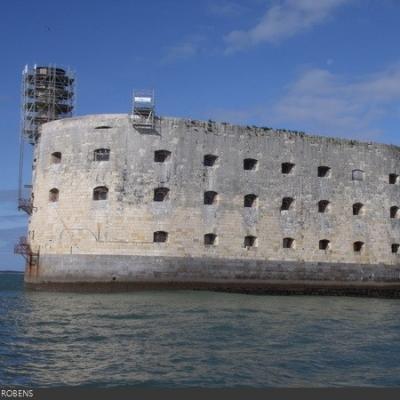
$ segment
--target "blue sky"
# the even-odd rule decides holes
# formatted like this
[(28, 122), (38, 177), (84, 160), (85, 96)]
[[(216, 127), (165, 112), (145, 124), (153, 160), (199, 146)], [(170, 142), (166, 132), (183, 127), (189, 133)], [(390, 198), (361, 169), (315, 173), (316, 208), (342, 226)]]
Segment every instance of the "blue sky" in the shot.
[(12, 255), (12, 247), (18, 236), (24, 234), (26, 218), (17, 212), (15, 203), (18, 169), (18, 139), (20, 119), (20, 82), (23, 65), (52, 63), (73, 68), (77, 76), (77, 115), (96, 113), (129, 112), (132, 88), (155, 88), (158, 114), (300, 130), (313, 133), (400, 145), (398, 130), (400, 119), (400, 55), (399, 51), (400, 25), (400, 2), (395, 0), (210, 0), (84, 1), (71, 0), (67, 2), (14, 0), (2, 3), (0, 17), (0, 132), (2, 146), (0, 192), (0, 269), (22, 269), (23, 260)]

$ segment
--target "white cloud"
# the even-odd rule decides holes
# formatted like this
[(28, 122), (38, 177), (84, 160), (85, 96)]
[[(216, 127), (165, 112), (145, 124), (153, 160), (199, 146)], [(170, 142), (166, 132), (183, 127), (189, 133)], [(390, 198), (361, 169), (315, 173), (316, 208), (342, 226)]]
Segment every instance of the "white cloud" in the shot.
[(236, 30), (231, 32), (224, 38), (227, 46), (226, 51), (229, 53), (262, 43), (262, 42), (277, 43), (300, 32), (307, 30), (324, 21), (331, 15), (335, 8), (349, 1), (350, 0), (283, 0), (269, 8), (258, 24), (248, 30)]
[(166, 53), (163, 59), (163, 63), (171, 63), (176, 61), (183, 60), (190, 58), (198, 54), (201, 49), (201, 45), (205, 38), (203, 35), (194, 35), (175, 45), (167, 47), (165, 50)]
[(262, 125), (300, 130), (315, 133), (368, 140), (375, 138), (383, 133), (382, 125), (389, 119), (400, 120), (400, 63), (374, 74), (366, 75), (356, 79), (349, 79), (332, 73), (323, 69), (309, 69), (303, 72), (296, 81), (287, 87), (285, 93), (275, 102), (266, 102), (247, 109), (235, 110), (218, 110), (212, 117), (219, 120), (226, 120), (237, 123)]
[(232, 1), (223, 0), (221, 1), (217, 1), (213, 0), (208, 6), (208, 10), (211, 14), (222, 17), (236, 17), (242, 15), (248, 9), (242, 5)]
[(395, 110), (398, 106), (400, 99), (400, 64), (375, 74), (366, 76), (354, 81), (350, 81), (321, 69), (312, 69), (304, 72), (272, 109), (271, 117), (274, 122), (278, 123), (297, 124), (301, 127), (315, 131), (342, 136), (351, 136), (366, 139), (381, 133), (381, 129), (377, 128), (377, 122), (383, 118), (395, 115)]

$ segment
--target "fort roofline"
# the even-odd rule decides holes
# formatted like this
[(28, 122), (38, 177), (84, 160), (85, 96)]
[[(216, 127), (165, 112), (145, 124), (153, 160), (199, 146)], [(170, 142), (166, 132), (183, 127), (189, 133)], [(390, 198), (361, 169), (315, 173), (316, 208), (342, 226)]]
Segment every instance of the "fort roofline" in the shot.
[[(226, 130), (232, 132), (232, 128), (236, 128), (242, 132), (246, 131), (250, 135), (254, 134), (255, 136), (264, 135), (280, 136), (285, 135), (287, 139), (294, 138), (300, 138), (318, 142), (322, 140), (328, 143), (355, 146), (381, 146), (389, 148), (393, 150), (400, 151), (400, 146), (384, 143), (372, 141), (366, 141), (323, 135), (307, 133), (307, 132), (279, 128), (265, 127), (261, 127), (254, 125), (248, 125), (236, 124), (211, 120), (199, 120), (181, 117), (163, 116), (158, 116), (159, 120), (175, 122), (183, 122), (190, 126), (194, 126), (206, 129), (210, 129), (219, 132)], [(102, 120), (115, 119), (119, 119), (125, 116), (129, 118), (130, 114), (124, 113), (108, 113), (106, 114), (89, 114), (51, 121), (42, 125), (47, 129), (52, 127), (56, 128), (80, 121), (84, 121), (90, 119)]]

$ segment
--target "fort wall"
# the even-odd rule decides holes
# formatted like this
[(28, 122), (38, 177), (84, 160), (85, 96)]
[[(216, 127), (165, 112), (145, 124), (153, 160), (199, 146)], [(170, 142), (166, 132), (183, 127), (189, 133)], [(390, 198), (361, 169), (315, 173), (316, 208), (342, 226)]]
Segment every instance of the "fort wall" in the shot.
[[(80, 280), (77, 268), (69, 276), (60, 260), (64, 257), (95, 256), (99, 265), (99, 256), (151, 257), (158, 266), (165, 259), (199, 260), (203, 259), (250, 265), (255, 262), (277, 265), (282, 262), (292, 265), (327, 265), (327, 272), (336, 265), (349, 265), (353, 271), (368, 266), (398, 269), (400, 256), (397, 246), (400, 241), (400, 215), (396, 207), (400, 207), (400, 151), (398, 147), (259, 128), (172, 118), (160, 118), (156, 132), (146, 133), (135, 129), (128, 115), (115, 114), (78, 117), (54, 121), (43, 125), (39, 142), (36, 147), (34, 170), (34, 209), (29, 226), (29, 240), (33, 251), (39, 252), (42, 263), (34, 274), (27, 274), (27, 281), (66, 280)], [(130, 272), (134, 263), (126, 262), (118, 270), (119, 275), (135, 279)], [(98, 149), (109, 150), (109, 160), (99, 161), (95, 154)], [(107, 188), (108, 193), (96, 201), (92, 192), (96, 188)], [(155, 231), (167, 233), (166, 242), (155, 242)], [(165, 195), (164, 201), (154, 201), (156, 188), (165, 188), (155, 195)], [(215, 156), (214, 165), (204, 165), (206, 155)], [(155, 152), (164, 150), (165, 161), (155, 160)], [(106, 272), (92, 279), (111, 279)], [(54, 153), (61, 153), (61, 159), (54, 158)], [(56, 188), (55, 197), (49, 192)]]

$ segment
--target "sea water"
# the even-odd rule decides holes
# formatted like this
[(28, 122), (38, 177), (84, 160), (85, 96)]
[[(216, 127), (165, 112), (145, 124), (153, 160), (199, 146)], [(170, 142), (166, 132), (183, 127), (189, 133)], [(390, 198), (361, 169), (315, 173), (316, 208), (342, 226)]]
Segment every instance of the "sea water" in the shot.
[(24, 290), (22, 274), (0, 274), (0, 384), (39, 387), (74, 385), (98, 387), (126, 386), (133, 387), (235, 387), (242, 386), (259, 387), (374, 386), (400, 386), (400, 300), (341, 297), (294, 296), (267, 296), (188, 291), (148, 291), (112, 294), (95, 294), (36, 292)]

